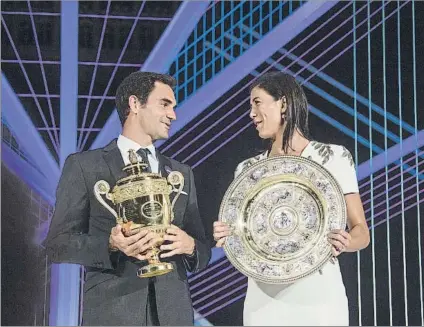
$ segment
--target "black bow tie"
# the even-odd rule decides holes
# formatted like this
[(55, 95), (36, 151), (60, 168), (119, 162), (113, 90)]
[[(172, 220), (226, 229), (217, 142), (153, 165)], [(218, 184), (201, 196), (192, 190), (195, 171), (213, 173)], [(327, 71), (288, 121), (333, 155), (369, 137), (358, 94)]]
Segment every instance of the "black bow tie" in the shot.
[(148, 159), (148, 154), (151, 154), (151, 151), (149, 149), (145, 148), (140, 148), (137, 152), (138, 156), (139, 154), (143, 161), (143, 162), (147, 164), (146, 171), (147, 172), (151, 173), (152, 172), (149, 160)]

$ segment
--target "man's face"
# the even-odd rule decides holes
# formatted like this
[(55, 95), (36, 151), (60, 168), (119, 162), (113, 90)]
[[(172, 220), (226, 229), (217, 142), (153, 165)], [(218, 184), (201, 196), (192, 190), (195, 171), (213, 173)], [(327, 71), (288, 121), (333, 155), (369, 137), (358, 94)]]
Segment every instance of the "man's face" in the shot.
[(139, 111), (138, 109), (138, 121), (142, 130), (151, 137), (153, 141), (161, 139), (167, 139), (169, 136), (169, 130), (171, 126), (171, 122), (176, 119), (176, 115), (174, 109), (176, 102), (173, 90), (170, 86), (156, 81), (154, 88), (150, 94), (145, 105), (141, 106)]

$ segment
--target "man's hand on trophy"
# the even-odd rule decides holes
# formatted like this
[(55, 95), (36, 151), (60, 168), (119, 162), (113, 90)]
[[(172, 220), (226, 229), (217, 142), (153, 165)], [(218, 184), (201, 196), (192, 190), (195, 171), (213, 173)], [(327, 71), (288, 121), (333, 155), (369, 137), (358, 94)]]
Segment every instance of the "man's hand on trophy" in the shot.
[(168, 244), (164, 244), (160, 246), (160, 251), (167, 250), (170, 252), (163, 253), (159, 256), (162, 258), (170, 257), (174, 255), (180, 254), (184, 254), (191, 255), (193, 254), (195, 248), (195, 244), (194, 239), (190, 236), (184, 231), (172, 224), (167, 230), (163, 240), (171, 242)]
[(216, 247), (221, 247), (224, 245), (226, 237), (231, 235), (231, 227), (227, 224), (225, 222), (219, 221), (215, 221), (213, 225), (213, 233), (214, 239), (217, 243), (216, 242)]
[(163, 239), (157, 234), (153, 232), (146, 230), (141, 230), (137, 233), (131, 236), (126, 237), (122, 232), (122, 228), (120, 225), (116, 225), (116, 226), (112, 228), (109, 240), (109, 244), (111, 248), (116, 248), (128, 256), (136, 257), (139, 260), (147, 260), (154, 254), (153, 251), (147, 251), (151, 250), (154, 246), (163, 242)]

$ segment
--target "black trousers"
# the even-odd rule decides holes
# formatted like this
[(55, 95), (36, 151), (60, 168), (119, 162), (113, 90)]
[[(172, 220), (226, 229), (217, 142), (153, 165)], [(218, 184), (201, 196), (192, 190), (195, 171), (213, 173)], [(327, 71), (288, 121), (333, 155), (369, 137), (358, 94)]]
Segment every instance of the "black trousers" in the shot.
[(158, 314), (156, 300), (155, 285), (155, 277), (151, 277), (153, 278), (149, 278), (148, 291), (148, 297), (146, 307), (146, 326), (160, 326), (160, 324)]

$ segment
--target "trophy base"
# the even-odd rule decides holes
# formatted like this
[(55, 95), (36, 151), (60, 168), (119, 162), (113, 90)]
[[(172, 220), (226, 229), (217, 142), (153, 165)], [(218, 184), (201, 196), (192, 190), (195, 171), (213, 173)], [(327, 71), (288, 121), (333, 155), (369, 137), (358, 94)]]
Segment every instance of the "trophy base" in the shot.
[(143, 278), (158, 276), (163, 275), (172, 271), (174, 266), (170, 263), (164, 262), (159, 262), (157, 263), (153, 263), (138, 269), (137, 274), (138, 277)]

